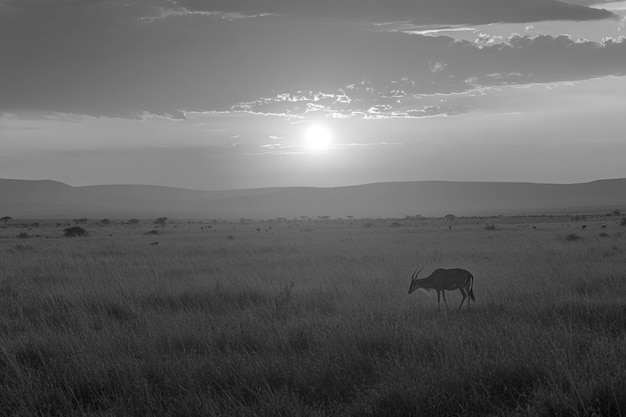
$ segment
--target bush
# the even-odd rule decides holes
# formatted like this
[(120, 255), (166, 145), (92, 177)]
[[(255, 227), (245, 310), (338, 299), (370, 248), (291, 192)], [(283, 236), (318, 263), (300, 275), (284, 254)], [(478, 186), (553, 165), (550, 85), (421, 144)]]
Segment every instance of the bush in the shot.
[(64, 229), (64, 236), (67, 237), (83, 237), (88, 236), (88, 232), (84, 229), (83, 228), (78, 226), (68, 228)]
[(27, 232), (22, 232), (20, 233), (19, 233), (17, 237), (23, 239), (30, 238), (30, 237)]
[(569, 241), (573, 241), (581, 239), (581, 237), (574, 233), (571, 233), (565, 236), (565, 240)]
[(166, 217), (160, 217), (154, 220), (154, 224), (156, 224), (164, 228), (168, 220), (168, 218)]
[(485, 226), (485, 230), (490, 230), (488, 231), (496, 230), (496, 225), (492, 224), (491, 225), (487, 225)]
[(622, 220), (620, 224), (622, 226), (626, 226), (626, 217), (625, 217), (623, 218), (622, 219)]

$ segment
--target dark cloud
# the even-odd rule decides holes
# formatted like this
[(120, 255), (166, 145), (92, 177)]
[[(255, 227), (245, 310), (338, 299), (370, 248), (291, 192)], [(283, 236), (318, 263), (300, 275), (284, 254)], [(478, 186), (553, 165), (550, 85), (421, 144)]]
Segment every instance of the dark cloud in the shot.
[(466, 93), (485, 87), (582, 80), (605, 76), (626, 76), (626, 38), (606, 40), (602, 42), (580, 41), (564, 35), (555, 37), (545, 35), (532, 37), (516, 35), (496, 44), (486, 39), (484, 44), (464, 41), (456, 42), (444, 37), (432, 38), (415, 35), (400, 35), (393, 43), (407, 41), (401, 49), (403, 55), (402, 78), (397, 78), (399, 71), (390, 70), (384, 75), (367, 77), (368, 81), (358, 82), (322, 92), (302, 90), (238, 104), (232, 107), (233, 111), (280, 114), (295, 117), (319, 113), (334, 117), (426, 117), (464, 113), (474, 109), (465, 103), (448, 104), (445, 95)]
[[(182, 109), (204, 108), (207, 103), (206, 97), (223, 97), (226, 93), (219, 82), (230, 71), (223, 65), (231, 61), (224, 56), (231, 54), (228, 43), (221, 35), (228, 23), (216, 17), (210, 21), (202, 17), (187, 20), (173, 19), (153, 24), (142, 20), (143, 17), (157, 15), (159, 11), (150, 2), (61, 0), (57, 1), (16, 0), (0, 2), (0, 52), (3, 58), (0, 70), (0, 112), (50, 111), (110, 116), (135, 117), (147, 111), (155, 114), (179, 116)], [(213, 82), (208, 75), (213, 73), (218, 82)]]
[(610, 75), (621, 76), (626, 75), (626, 37), (618, 40), (610, 39), (600, 42), (576, 40), (564, 35), (554, 37), (546, 35), (532, 37), (516, 35), (504, 42), (486, 46), (478, 46), (469, 42), (459, 42), (446, 54), (445, 61), (450, 69), (456, 72), (454, 76), (459, 76), (480, 84), (490, 85), (520, 84), (537, 82), (542, 83), (560, 81), (580, 80)]
[(585, 6), (600, 5), (603, 3), (611, 3), (615, 1), (613, 0), (564, 0), (565, 3), (575, 5)]
[[(515, 37), (500, 43), (455, 42), (450, 38), (375, 31), (372, 25), (336, 19), (293, 19), (276, 15), (245, 19), (195, 12), (212, 9), (254, 15), (265, 11), (265, 2), (216, 1), (212, 2), (170, 1), (90, 0), (0, 0), (0, 113), (47, 112), (73, 113), (99, 116), (140, 117), (146, 113), (181, 119), (186, 111), (239, 110), (281, 114), (288, 112), (300, 115), (328, 108), (345, 115), (364, 112), (421, 115), (433, 115), (437, 108), (431, 103), (415, 103), (416, 96), (466, 92), (479, 86), (583, 79), (608, 75), (623, 75), (626, 67), (626, 41), (578, 42), (564, 36)], [(314, 5), (322, 10), (323, 3), (286, 1), (267, 3), (294, 14), (313, 13)], [(395, 0), (383, 3), (389, 8), (379, 11), (393, 14), (411, 5), (421, 7), (425, 4)], [(484, 16), (494, 12), (487, 7), (492, 0), (465, 0), (459, 10), (481, 6)], [(382, 3), (371, 0), (363, 0), (363, 10), (373, 16)], [(440, 3), (450, 5), (452, 0), (438, 0), (430, 16), (446, 14)], [(354, 0), (343, 0), (328, 6), (343, 9)], [(535, 1), (518, 1), (514, 4), (539, 7)], [(440, 106), (447, 115), (461, 110)], [(542, 0), (543, 7), (551, 10), (552, 1)], [(458, 11), (450, 9), (448, 16), (454, 16)], [(508, 5), (510, 0), (497, 0)], [(294, 100), (299, 94), (306, 98)]]
[(191, 10), (217, 10), (227, 12), (262, 13), (273, 13), (308, 18), (319, 18), (362, 19), (379, 22), (400, 21), (410, 21), (417, 24), (482, 24), (498, 22), (531, 22), (549, 20), (591, 20), (615, 17), (611, 12), (553, 0), (377, 0), (216, 0), (181, 0), (180, 3)]

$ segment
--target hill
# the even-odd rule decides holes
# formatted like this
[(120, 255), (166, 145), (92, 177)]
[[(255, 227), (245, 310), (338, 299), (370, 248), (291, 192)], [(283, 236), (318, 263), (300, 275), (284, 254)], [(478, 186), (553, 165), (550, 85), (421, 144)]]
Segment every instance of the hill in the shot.
[(135, 217), (139, 218), (165, 216), (173, 218), (290, 218), (303, 216), (358, 217), (403, 217), (409, 215), (442, 216), (447, 214), (464, 215), (508, 215), (611, 211), (626, 208), (626, 179), (602, 180), (577, 184), (424, 181), (408, 182), (390, 182), (331, 188), (291, 187), (220, 191), (205, 191), (159, 186), (137, 185), (109, 185), (74, 187), (59, 182), (47, 180), (36, 181), (26, 180), (0, 179), (0, 216), (10, 216), (16, 218)]

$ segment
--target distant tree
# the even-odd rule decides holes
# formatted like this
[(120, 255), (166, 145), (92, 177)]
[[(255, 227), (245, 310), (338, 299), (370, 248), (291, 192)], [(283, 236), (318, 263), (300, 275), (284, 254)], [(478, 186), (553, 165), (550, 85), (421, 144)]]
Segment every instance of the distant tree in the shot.
[(139, 224), (139, 220), (134, 218), (131, 219), (127, 222), (132, 225), (136, 225)]
[(86, 218), (78, 218), (73, 220), (75, 224), (82, 224), (87, 223), (88, 219)]
[(7, 216), (3, 216), (5, 217), (0, 218), (0, 221), (6, 224), (8, 222), (14, 219), (11, 218), (13, 217)]
[(112, 222), (108, 219), (105, 218), (100, 220), (100, 224), (105, 225), (110, 225), (111, 223)]
[(456, 216), (452, 214), (448, 214), (443, 217), (447, 220), (450, 221), (451, 221), (457, 218), (456, 217)]
[(166, 217), (160, 217), (154, 220), (154, 224), (156, 224), (164, 228), (168, 220), (168, 218)]
[(617, 209), (613, 211), (612, 214), (614, 216), (619, 216), (621, 215), (621, 211)]
[(78, 226), (74, 226), (69, 228), (64, 229), (64, 236), (67, 237), (83, 237), (88, 236), (88, 232), (84, 229)]
[(626, 217), (622, 218), (622, 220), (620, 224), (622, 225), (620, 226), (626, 226)]

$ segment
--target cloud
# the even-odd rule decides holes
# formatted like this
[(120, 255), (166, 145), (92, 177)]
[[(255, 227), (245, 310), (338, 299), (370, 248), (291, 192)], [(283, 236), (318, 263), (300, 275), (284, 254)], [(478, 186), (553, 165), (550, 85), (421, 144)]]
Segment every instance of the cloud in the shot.
[(304, 117), (314, 114), (332, 118), (356, 117), (361, 118), (414, 118), (455, 115), (475, 111), (474, 107), (458, 97), (478, 92), (487, 87), (583, 80), (611, 75), (616, 76), (626, 76), (626, 38), (607, 39), (602, 42), (575, 40), (568, 36), (528, 36), (514, 35), (506, 39), (481, 39), (477, 42), (453, 42), (448, 39), (417, 36), (412, 45), (402, 49), (405, 62), (402, 68), (403, 78), (395, 79), (392, 71), (382, 76), (368, 78), (375, 81), (362, 81), (340, 86), (334, 90), (285, 92), (269, 97), (237, 104), (231, 107), (230, 111), (280, 115), (293, 118)]
[(217, 18), (231, 21), (251, 18), (268, 16), (268, 13), (263, 13), (252, 15), (247, 15), (240, 12), (232, 12), (210, 11), (197, 10), (193, 11), (183, 7), (158, 7), (158, 14), (151, 16), (145, 16), (140, 18), (140, 20), (152, 22), (170, 18), (183, 17), (192, 17), (199, 16), (211, 18)]
[[(439, 116), (451, 116), (472, 110), (463, 104), (449, 104), (444, 96), (440, 94), (422, 94), (419, 87), (411, 80), (404, 78), (384, 84), (376, 85), (363, 81), (357, 84), (347, 85), (332, 93), (327, 92), (299, 91), (293, 94), (286, 93), (253, 101), (236, 104), (229, 109), (234, 112), (243, 112), (258, 115), (268, 115), (279, 116), (291, 119), (316, 118), (332, 118), (336, 119), (349, 118), (379, 119), (388, 118), (419, 118)], [(454, 95), (448, 94), (449, 100)]]
[[(425, 28), (422, 26), (415, 30), (413, 29), (413, 25), (401, 25), (397, 30), (406, 33), (410, 34), (423, 35), (444, 35), (448, 34), (452, 32), (477, 32), (477, 29), (472, 27), (466, 27), (446, 26), (442, 27), (438, 25), (434, 27)], [(402, 28), (402, 26), (406, 26), (406, 28)]]
[(613, 0), (565, 0), (565, 2), (569, 4), (576, 5), (585, 6), (600, 5), (603, 3), (611, 3), (615, 1)]
[(78, 113), (98, 116), (139, 118), (145, 112), (182, 118), (185, 110), (205, 109), (207, 96), (227, 95), (220, 83), (205, 82), (201, 88), (197, 88), (206, 72), (212, 72), (225, 79), (228, 69), (219, 62), (229, 62), (221, 56), (229, 54), (219, 33), (231, 22), (216, 16), (208, 26), (205, 16), (192, 16), (183, 23), (178, 19), (165, 19), (157, 25), (141, 19), (147, 16), (159, 16), (158, 2), (118, 0), (97, 1), (69, 0), (50, 1), (32, 0), (6, 0), (0, 4), (0, 53), (3, 57), (0, 72), (0, 112), (55, 112)]
[[(457, 43), (454, 48), (454, 53), (447, 54), (448, 66), (454, 68), (455, 76), (470, 79), (481, 85), (498, 85), (580, 80), (610, 75), (621, 76), (626, 75), (626, 38), (614, 39), (609, 38), (601, 42), (595, 42), (583, 40), (575, 40), (565, 35), (556, 36), (540, 35), (532, 37), (528, 36), (515, 35), (502, 42), (480, 46), (465, 41)], [(499, 74), (495, 78), (490, 74)]]
[(423, 97), (464, 93), (486, 86), (585, 79), (607, 75), (625, 75), (626, 43), (623, 39), (600, 42), (580, 42), (567, 37), (518, 36), (507, 39), (482, 39), (480, 43), (456, 42), (448, 37), (389, 32), (370, 23), (354, 22), (360, 20), (411, 18), (416, 15), (439, 24), (457, 22), (462, 10), (470, 19), (527, 19), (531, 8), (543, 16), (553, 16), (553, 10), (568, 10), (573, 18), (588, 18), (598, 11), (546, 0), (427, 0), (419, 2), (404, 0), (358, 0), (359, 10), (352, 16), (357, 0), (311, 2), (300, 0), (261, 1), (121, 0), (5, 0), (0, 3), (0, 114), (62, 113), (140, 119), (150, 115), (183, 121), (191, 112), (222, 111), (300, 117), (323, 114), (332, 117), (416, 117), (472, 111), (468, 106), (452, 107)]
[(217, 10), (225, 12), (241, 12), (249, 14), (272, 13), (307, 18), (334, 18), (372, 21), (376, 22), (409, 21), (418, 24), (482, 24), (498, 22), (531, 22), (547, 20), (590, 20), (610, 18), (615, 16), (608, 11), (554, 0), (371, 0), (321, 0), (315, 1), (299, 0), (181, 0), (182, 5), (191, 10)]

